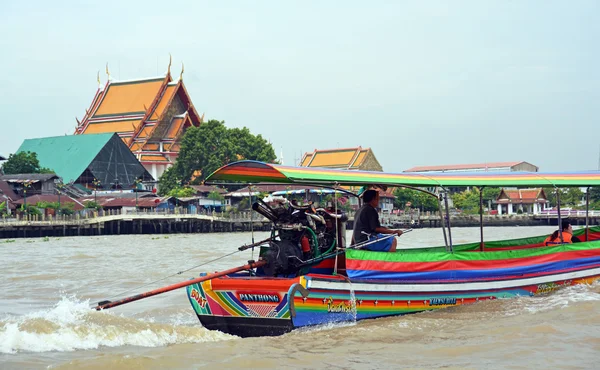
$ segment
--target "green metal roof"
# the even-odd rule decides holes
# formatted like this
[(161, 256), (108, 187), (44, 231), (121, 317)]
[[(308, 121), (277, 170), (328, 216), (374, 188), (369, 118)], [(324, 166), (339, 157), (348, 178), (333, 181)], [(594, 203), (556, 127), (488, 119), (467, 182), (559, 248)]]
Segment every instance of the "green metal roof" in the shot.
[(103, 133), (101, 134), (70, 135), (32, 139), (26, 139), (19, 148), (17, 152), (27, 151), (36, 153), (40, 166), (48, 168), (54, 171), (57, 175), (61, 177), (65, 183), (76, 180), (90, 165), (102, 149), (116, 133)]

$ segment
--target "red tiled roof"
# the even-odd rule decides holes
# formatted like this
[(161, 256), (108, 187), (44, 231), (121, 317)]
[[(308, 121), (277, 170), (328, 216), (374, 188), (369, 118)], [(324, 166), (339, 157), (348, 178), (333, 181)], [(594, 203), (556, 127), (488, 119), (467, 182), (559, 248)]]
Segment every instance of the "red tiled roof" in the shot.
[(403, 171), (404, 172), (418, 172), (435, 171), (458, 170), (488, 169), (492, 169), (506, 167), (512, 167), (525, 162), (523, 161), (519, 161), (517, 162), (494, 162), (471, 164), (445, 165), (437, 166), (421, 166), (413, 167)]
[[(98, 202), (102, 207), (109, 208), (132, 207), (136, 206), (136, 198), (108, 198)], [(138, 198), (137, 203), (138, 208), (153, 208), (157, 206), (161, 202), (161, 198)]]
[[(27, 205), (34, 205), (40, 202), (47, 202), (58, 203), (58, 195), (33, 195), (27, 197)], [(73, 203), (75, 211), (81, 210), (85, 208), (82, 201), (80, 201), (65, 195), (61, 195), (60, 200), (62, 207), (67, 203)], [(12, 203), (20, 206), (25, 203), (25, 199), (20, 199)]]
[(502, 190), (497, 199), (498, 203), (508, 202), (515, 203), (531, 203), (540, 202), (539, 199), (546, 200), (546, 196), (541, 188), (535, 188), (533, 189), (502, 189)]
[[(21, 198), (21, 197), (14, 192), (8, 182), (3, 180), (0, 180), (0, 195), (3, 194), (5, 195), (13, 201), (15, 201)], [(4, 197), (0, 196), (0, 202), (4, 202)]]
[(227, 192), (225, 189), (214, 186), (202, 185), (191, 185), (190, 187), (198, 192), (203, 193), (209, 193), (215, 191), (221, 194), (223, 194)]

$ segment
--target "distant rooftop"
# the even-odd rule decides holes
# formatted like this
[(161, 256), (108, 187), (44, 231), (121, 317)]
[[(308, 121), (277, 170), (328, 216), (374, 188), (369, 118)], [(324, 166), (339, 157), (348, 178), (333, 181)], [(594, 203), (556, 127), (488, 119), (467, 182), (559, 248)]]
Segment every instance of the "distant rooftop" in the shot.
[(518, 161), (516, 162), (493, 162), (470, 164), (447, 165), (429, 166), (421, 166), (413, 167), (403, 171), (404, 172), (443, 172), (466, 171), (488, 171), (492, 172), (497, 171), (513, 171), (524, 170), (534, 172), (536, 172), (540, 169), (536, 166), (524, 161)]
[(0, 161), (3, 161), (7, 159), (1, 155), (0, 156)]
[(312, 152), (305, 153), (300, 163), (301, 167), (318, 167), (335, 168), (353, 170), (369, 170), (382, 171), (381, 166), (375, 157), (371, 149), (359, 146), (352, 148), (342, 148), (318, 150), (316, 149)]

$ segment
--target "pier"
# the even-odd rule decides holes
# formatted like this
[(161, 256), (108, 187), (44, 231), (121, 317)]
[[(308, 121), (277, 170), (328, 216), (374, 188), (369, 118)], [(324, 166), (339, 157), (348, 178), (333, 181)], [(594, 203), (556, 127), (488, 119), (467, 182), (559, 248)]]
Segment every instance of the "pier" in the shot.
[[(85, 216), (74, 215), (70, 216), (31, 216), (23, 218), (0, 219), (0, 239), (13, 238), (77, 236), (135, 234), (209, 233), (218, 232), (267, 231), (271, 229), (271, 222), (259, 215), (248, 212), (232, 213), (216, 213), (206, 214), (178, 212), (171, 213), (159, 212), (136, 212), (103, 211), (91, 212)], [(533, 226), (556, 225), (558, 218), (556, 212), (548, 212), (541, 214), (483, 215), (483, 226)], [(434, 228), (441, 227), (441, 219), (438, 213), (416, 213), (410, 214), (381, 216), (380, 221), (386, 228)], [(479, 226), (479, 214), (453, 214), (450, 219), (451, 227), (472, 227)], [(586, 225), (586, 211), (565, 211), (561, 213), (561, 218), (570, 220), (573, 225)], [(600, 225), (600, 211), (589, 211), (589, 225)], [(355, 214), (350, 212), (347, 228), (352, 229)]]
[(227, 216), (223, 214), (205, 214), (130, 212), (125, 213), (111, 212), (107, 214), (91, 214), (87, 217), (71, 216), (57, 217), (47, 216), (29, 217), (17, 219), (0, 219), (0, 238), (43, 237), (78, 236), (133, 234), (156, 234), (189, 233), (227, 232), (246, 231), (270, 231), (271, 223), (262, 217), (250, 216), (249, 212)]

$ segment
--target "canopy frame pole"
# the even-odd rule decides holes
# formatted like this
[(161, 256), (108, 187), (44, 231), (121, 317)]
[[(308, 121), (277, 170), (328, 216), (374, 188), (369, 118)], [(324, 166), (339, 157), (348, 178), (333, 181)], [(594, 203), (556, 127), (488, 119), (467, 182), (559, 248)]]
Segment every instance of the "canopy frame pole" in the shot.
[(484, 247), (483, 224), (483, 191), (484, 187), (482, 186), (483, 187), (479, 187), (479, 203), (480, 233), (480, 251), (484, 251)]
[(439, 210), (441, 225), (442, 229), (444, 238), (445, 246), (446, 251), (448, 251), (448, 241), (446, 233), (445, 222), (443, 210), (442, 200), (443, 194), (440, 192), (438, 192), (438, 197), (437, 195), (438, 201)]
[[(253, 225), (253, 220), (252, 201), (252, 184), (250, 183), (248, 187), (249, 197), (250, 217), (251, 238), (253, 244), (255, 243)], [(252, 259), (254, 259), (254, 248), (252, 248)]]
[(449, 251), (453, 253), (453, 247), (451, 231), (451, 223), (449, 211), (448, 198), (448, 193), (447, 189), (444, 189), (444, 201), (446, 209), (447, 224), (448, 230), (448, 237)]
[[(335, 220), (336, 230), (336, 234), (335, 238), (336, 242), (336, 250), (340, 249), (340, 238), (338, 226), (338, 219), (336, 218)], [(334, 206), (336, 217), (337, 217), (338, 213), (337, 202), (337, 189), (339, 185), (336, 181), (334, 188)], [(338, 274), (338, 257), (339, 253), (337, 253), (335, 257), (334, 269), (333, 274), (334, 276)]]
[(557, 218), (558, 226), (560, 241), (562, 243), (564, 243), (563, 235), (562, 230), (561, 210), (560, 203), (560, 190), (557, 186), (556, 188), (557, 204)]
[(585, 233), (585, 240), (586, 242), (589, 241), (589, 213), (590, 193), (590, 188), (588, 185), (586, 192), (586, 214)]

